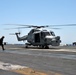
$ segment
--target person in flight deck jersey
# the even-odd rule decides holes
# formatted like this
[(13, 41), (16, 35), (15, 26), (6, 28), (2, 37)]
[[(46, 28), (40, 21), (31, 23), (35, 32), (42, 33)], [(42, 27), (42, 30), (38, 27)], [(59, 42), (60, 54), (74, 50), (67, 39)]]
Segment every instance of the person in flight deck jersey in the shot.
[(0, 39), (0, 46), (2, 46), (3, 52), (5, 50), (4, 47), (3, 41), (5, 37), (3, 35)]

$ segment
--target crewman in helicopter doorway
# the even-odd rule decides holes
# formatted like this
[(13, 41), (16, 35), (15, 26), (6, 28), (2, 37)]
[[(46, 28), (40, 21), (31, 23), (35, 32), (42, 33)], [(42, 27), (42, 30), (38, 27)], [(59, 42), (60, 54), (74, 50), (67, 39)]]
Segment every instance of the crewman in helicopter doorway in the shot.
[(5, 50), (4, 47), (3, 41), (5, 37), (3, 35), (0, 39), (0, 46), (2, 46), (2, 50), (4, 51)]

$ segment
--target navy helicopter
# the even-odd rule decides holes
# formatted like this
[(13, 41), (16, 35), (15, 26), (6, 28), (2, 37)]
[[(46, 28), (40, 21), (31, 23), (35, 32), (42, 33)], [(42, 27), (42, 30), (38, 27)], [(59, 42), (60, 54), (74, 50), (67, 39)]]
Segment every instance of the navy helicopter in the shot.
[[(20, 28), (32, 28), (28, 34), (21, 37), (19, 36), (20, 32), (16, 33), (15, 34), (18, 40), (19, 41), (23, 41), (27, 40), (27, 43), (25, 43), (26, 48), (28, 48), (28, 46), (32, 45), (33, 46), (37, 46), (41, 48), (49, 48), (49, 45), (54, 46), (59, 46), (61, 42), (60, 36), (56, 36), (54, 32), (53, 31), (49, 31), (49, 30), (43, 28), (50, 27), (48, 25), (44, 26), (40, 26), (30, 25), (19, 25), (23, 27), (17, 27)], [(68, 24), (66, 25), (52, 25), (55, 26), (76, 26), (76, 24)], [(60, 29), (58, 28), (53, 28), (56, 29)], [(16, 29), (18, 28), (14, 28), (12, 29)], [(16, 25), (17, 25), (17, 24), (16, 23)]]

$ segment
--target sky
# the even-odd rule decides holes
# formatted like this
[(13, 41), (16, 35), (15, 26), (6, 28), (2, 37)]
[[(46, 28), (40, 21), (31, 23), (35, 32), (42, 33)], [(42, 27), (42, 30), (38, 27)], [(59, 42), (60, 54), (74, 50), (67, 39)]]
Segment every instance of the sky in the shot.
[[(19, 31), (15, 29), (16, 30), (5, 30), (5, 28), (14, 28), (18, 26), (12, 25), (3, 25), (6, 24), (23, 24), (27, 25), (25, 24), (29, 25), (33, 24), (34, 25), (59, 25), (72, 24), (76, 24), (76, 0), (0, 0), (0, 38), (1, 36), (5, 36), (5, 37), (4, 41), (10, 43), (14, 44), (15, 43), (19, 43), (21, 44), (22, 42), (17, 41), (17, 39), (15, 35), (9, 35), (10, 33), (14, 33)], [(50, 28), (48, 29), (54, 31), (54, 33), (58, 36), (60, 36), (62, 41), (61, 43), (64, 44), (70, 44), (75, 41), (76, 41), (76, 26), (71, 26), (69, 27), (66, 26), (62, 27), (57, 27), (62, 29), (57, 30), (51, 29)], [(30, 30), (31, 29), (20, 29), (20, 30), (22, 34), (20, 36), (26, 35)]]

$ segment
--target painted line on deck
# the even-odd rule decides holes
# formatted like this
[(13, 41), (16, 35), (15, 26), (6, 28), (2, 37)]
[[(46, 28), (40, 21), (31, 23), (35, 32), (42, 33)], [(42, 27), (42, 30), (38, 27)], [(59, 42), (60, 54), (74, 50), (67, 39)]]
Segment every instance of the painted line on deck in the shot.
[(0, 61), (0, 69), (5, 70), (13, 70), (20, 69), (27, 68), (29, 67), (19, 65), (8, 63), (7, 63)]

